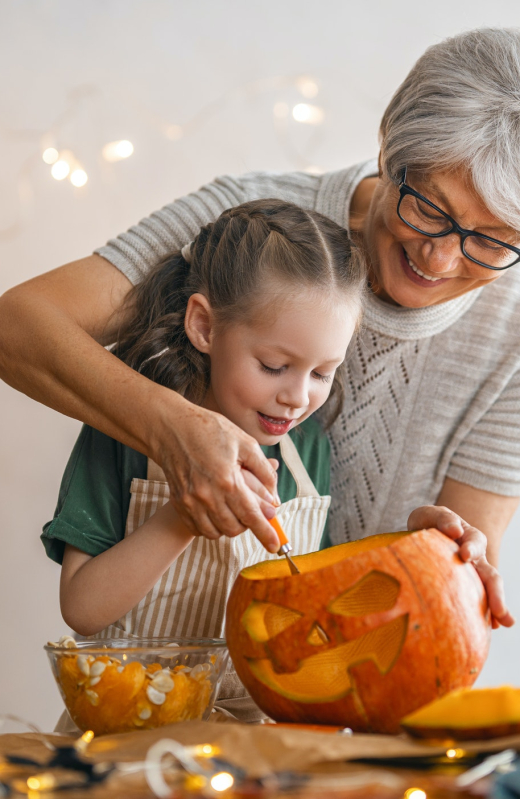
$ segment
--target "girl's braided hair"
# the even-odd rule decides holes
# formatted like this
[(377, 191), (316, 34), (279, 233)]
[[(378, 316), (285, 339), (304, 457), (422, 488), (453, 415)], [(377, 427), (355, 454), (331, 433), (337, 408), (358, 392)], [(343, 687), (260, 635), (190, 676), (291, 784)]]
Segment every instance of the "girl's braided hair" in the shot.
[[(347, 294), (354, 313), (358, 318), (366, 275), (362, 258), (349, 239), (347, 231), (323, 215), (281, 200), (270, 199), (252, 201), (224, 211), (218, 219), (202, 228), (192, 243), (187, 260), (179, 251), (153, 269), (128, 295), (124, 322), (120, 328), (113, 352), (128, 365), (154, 381), (178, 392), (197, 404), (202, 402), (209, 386), (210, 376), (210, 359), (194, 347), (185, 333), (184, 320), (189, 297), (195, 293), (202, 293), (209, 302), (219, 324), (247, 321), (265, 299), (261, 289), (271, 277), (290, 287), (311, 287)], [(331, 392), (334, 409), (329, 415), (329, 424), (338, 415), (343, 396), (342, 383), (338, 371)]]

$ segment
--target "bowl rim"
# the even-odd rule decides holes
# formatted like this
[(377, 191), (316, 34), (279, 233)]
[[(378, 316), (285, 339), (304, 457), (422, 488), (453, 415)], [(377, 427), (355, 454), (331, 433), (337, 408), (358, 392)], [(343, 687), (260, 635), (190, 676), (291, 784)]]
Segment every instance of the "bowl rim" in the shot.
[[(148, 654), (156, 653), (160, 651), (170, 654), (174, 657), (178, 653), (196, 653), (205, 650), (217, 650), (221, 649), (228, 650), (226, 640), (218, 638), (192, 638), (180, 637), (176, 638), (158, 637), (149, 637), (129, 638), (123, 637), (108, 637), (103, 639), (89, 640), (76, 640), (76, 646), (72, 647), (63, 645), (58, 646), (47, 643), (43, 647), (48, 654), (53, 653), (61, 654), (65, 653), (71, 655), (87, 650), (89, 654), (107, 655), (110, 651), (115, 655), (123, 652), (135, 654), (139, 653)], [(172, 644), (178, 645), (173, 648)]]

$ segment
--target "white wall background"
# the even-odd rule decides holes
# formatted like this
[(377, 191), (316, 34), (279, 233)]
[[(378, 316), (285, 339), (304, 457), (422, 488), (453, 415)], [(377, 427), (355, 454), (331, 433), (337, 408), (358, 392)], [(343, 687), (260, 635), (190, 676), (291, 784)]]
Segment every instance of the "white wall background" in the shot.
[[(220, 174), (262, 169), (291, 170), (316, 165), (327, 171), (376, 155), (378, 122), (389, 96), (427, 45), (471, 27), (520, 25), (518, 0), (418, 3), (413, 0), (366, 0), (362, 4), (348, 0), (261, 0), (88, 0), (1, 0), (0, 15), (0, 293), (18, 282), (90, 253), (94, 247), (167, 202)], [(60, 710), (60, 702), (41, 645), (65, 632), (58, 605), (59, 567), (46, 559), (39, 537), (42, 524), (52, 516), (61, 475), (80, 423), (64, 417), (0, 383), (0, 712), (16, 713), (50, 730)], [(273, 124), (273, 105), (303, 100), (294, 86), (242, 88), (253, 81), (310, 74), (321, 86), (315, 102), (325, 109), (324, 124), (317, 130), (291, 122), (282, 137)], [(53, 180), (40, 155), (44, 135), (79, 93), (84, 98), (60, 131), (58, 146), (72, 149), (90, 176), (83, 189)], [(518, 682), (520, 623), (515, 630), (494, 632), (491, 655), (479, 683)], [(512, 609), (520, 619), (518, 568), (520, 519), (517, 515), (506, 535), (501, 564)], [(136, 153), (126, 161), (109, 166), (99, 157), (103, 143), (130, 138)], [(164, 124), (184, 124), (205, 108), (203, 118), (181, 140), (171, 141), (164, 134)]]

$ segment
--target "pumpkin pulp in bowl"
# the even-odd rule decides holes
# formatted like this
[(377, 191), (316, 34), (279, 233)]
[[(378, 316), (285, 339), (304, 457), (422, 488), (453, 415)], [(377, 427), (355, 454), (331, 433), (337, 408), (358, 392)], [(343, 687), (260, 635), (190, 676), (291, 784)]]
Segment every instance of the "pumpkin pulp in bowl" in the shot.
[[(259, 706), (276, 721), (315, 723), (348, 726), (355, 730), (389, 733), (398, 732), (403, 716), (449, 691), (472, 684), (480, 672), (489, 648), (490, 618), (483, 586), (473, 566), (460, 561), (457, 545), (435, 529), (379, 535), (293, 558), (302, 574), (292, 576), (285, 561), (266, 561), (242, 570), (231, 592), (227, 609), (226, 636), (236, 672)], [(315, 629), (320, 625), (329, 639), (325, 643)]]
[(180, 721), (207, 718), (212, 709), (220, 681), (228, 659), (227, 648), (223, 640), (211, 639), (171, 640), (145, 639), (109, 639), (75, 642), (71, 637), (64, 637), (63, 643), (46, 645), (52, 669), (65, 704), (73, 720), (82, 731), (91, 730), (97, 735), (153, 728)]

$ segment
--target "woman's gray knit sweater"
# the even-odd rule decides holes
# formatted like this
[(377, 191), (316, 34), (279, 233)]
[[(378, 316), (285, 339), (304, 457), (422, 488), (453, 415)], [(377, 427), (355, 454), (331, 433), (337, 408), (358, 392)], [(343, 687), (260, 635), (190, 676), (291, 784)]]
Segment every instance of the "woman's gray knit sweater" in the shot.
[[(411, 509), (435, 502), (446, 476), (488, 492), (520, 497), (520, 266), (508, 270), (489, 285), (441, 305), (416, 309), (392, 306), (369, 294), (364, 320), (364, 328), (349, 356), (345, 407), (330, 432), (332, 463), (330, 537), (333, 544), (385, 531), (404, 529)], [(149, 268), (194, 238), (200, 227), (215, 219), (224, 209), (253, 199), (277, 197), (320, 212), (347, 227), (351, 197), (360, 180), (378, 171), (373, 161), (325, 175), (254, 173), (240, 177), (221, 177), (198, 191), (165, 207), (96, 251), (122, 271), (134, 284)]]

